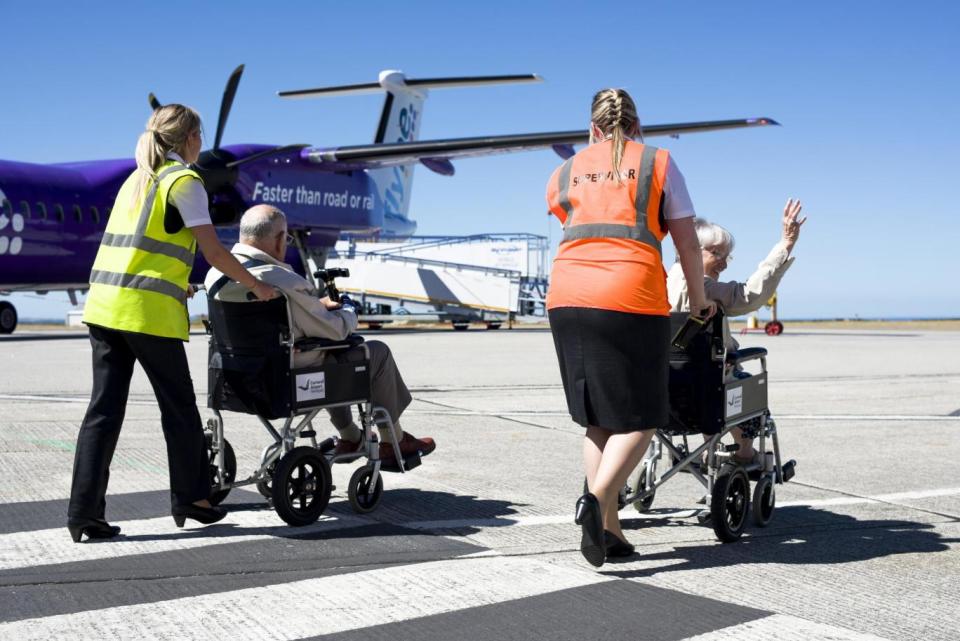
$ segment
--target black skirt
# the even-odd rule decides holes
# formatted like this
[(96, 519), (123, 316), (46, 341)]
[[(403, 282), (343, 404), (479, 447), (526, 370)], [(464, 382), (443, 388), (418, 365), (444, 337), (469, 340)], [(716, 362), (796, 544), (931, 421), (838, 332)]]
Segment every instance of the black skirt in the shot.
[(587, 308), (565, 307), (549, 310), (549, 319), (558, 358), (569, 411), (573, 420), (584, 427), (593, 426), (616, 432), (627, 432), (661, 428), (667, 426), (669, 415), (668, 380), (670, 317), (629, 313)]

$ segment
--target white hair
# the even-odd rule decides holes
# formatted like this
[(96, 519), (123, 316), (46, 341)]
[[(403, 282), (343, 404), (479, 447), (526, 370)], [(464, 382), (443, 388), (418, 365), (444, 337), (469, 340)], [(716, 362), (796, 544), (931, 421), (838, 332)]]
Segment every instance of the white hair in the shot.
[(733, 235), (727, 230), (721, 226), (710, 222), (702, 218), (698, 217), (694, 219), (694, 226), (701, 248), (723, 248), (728, 254), (733, 251), (735, 242)]
[(269, 205), (257, 205), (247, 210), (242, 216), (239, 229), (241, 243), (245, 240), (254, 241), (264, 241), (277, 234), (280, 230), (281, 225), (285, 220), (285, 216), (281, 210)]

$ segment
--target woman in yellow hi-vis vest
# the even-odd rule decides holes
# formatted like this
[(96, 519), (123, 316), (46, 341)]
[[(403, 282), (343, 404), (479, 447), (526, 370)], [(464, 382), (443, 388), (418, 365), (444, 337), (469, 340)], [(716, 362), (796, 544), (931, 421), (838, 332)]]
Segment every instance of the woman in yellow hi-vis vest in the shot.
[(682, 266), (690, 278), (690, 312), (712, 314), (715, 309), (704, 297), (701, 256), (693, 226), (694, 211), (681, 174), (667, 151), (631, 140), (642, 135), (633, 99), (622, 89), (605, 89), (594, 95), (591, 111), (591, 144), (570, 158), (553, 173), (546, 189), (549, 209), (563, 224), (563, 236), (554, 261), (546, 303), (571, 419), (586, 428), (583, 451), (588, 490), (577, 502), (576, 522), (582, 526), (581, 551), (589, 563), (600, 567), (607, 557), (632, 555), (634, 547), (624, 538), (617, 511), (617, 494), (645, 451), (656, 428), (667, 426), (668, 414), (669, 307), (660, 244), (670, 232)]
[(112, 538), (121, 530), (105, 521), (105, 499), (111, 459), (121, 430), (134, 363), (139, 362), (150, 380), (159, 405), (168, 455), (173, 517), (180, 527), (188, 517), (205, 524), (221, 520), (226, 513), (207, 501), (211, 489), (208, 457), (183, 342), (188, 340), (189, 321), (186, 303), (190, 290), (188, 280), (197, 246), (211, 265), (250, 288), (261, 301), (276, 297), (276, 291), (250, 274), (218, 240), (209, 215), (207, 196), (199, 175), (187, 166), (198, 159), (202, 142), (200, 117), (191, 108), (171, 103), (154, 111), (138, 141), (136, 152), (137, 169), (122, 183), (92, 269), (84, 313), (93, 351), (93, 391), (78, 437), (67, 526), (75, 543), (87, 538)]

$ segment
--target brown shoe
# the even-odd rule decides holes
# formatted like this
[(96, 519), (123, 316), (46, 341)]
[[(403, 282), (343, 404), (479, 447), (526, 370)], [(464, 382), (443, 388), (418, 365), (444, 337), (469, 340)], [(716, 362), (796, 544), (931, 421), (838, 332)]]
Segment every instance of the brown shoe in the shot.
[[(401, 456), (405, 458), (412, 455), (416, 454), (422, 457), (431, 453), (436, 447), (435, 441), (429, 437), (419, 439), (406, 432), (399, 443)], [(396, 460), (392, 443), (381, 443), (379, 452), (381, 460), (385, 463)]]
[[(337, 444), (334, 450), (334, 456), (339, 457), (342, 455), (353, 454), (360, 451), (362, 444), (362, 439), (356, 442), (343, 439), (340, 439)], [(350, 462), (350, 459), (344, 459), (336, 462), (341, 463), (345, 463)]]

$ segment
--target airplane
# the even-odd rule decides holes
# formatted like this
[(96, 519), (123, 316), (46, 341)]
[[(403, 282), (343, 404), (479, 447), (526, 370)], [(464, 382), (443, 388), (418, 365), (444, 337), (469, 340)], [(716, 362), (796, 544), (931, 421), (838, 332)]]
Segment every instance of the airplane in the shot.
[[(574, 145), (587, 144), (590, 132), (582, 130), (419, 141), (424, 101), (431, 89), (543, 82), (536, 74), (412, 79), (393, 69), (380, 72), (378, 82), (278, 92), (279, 97), (291, 99), (386, 92), (373, 143), (329, 148), (297, 144), (278, 145), (246, 144), (221, 145), (224, 131), (244, 68), (241, 64), (229, 77), (222, 99), (213, 147), (203, 152), (195, 165), (208, 193), (211, 216), (222, 242), (229, 247), (237, 240), (237, 220), (248, 207), (261, 203), (274, 204), (284, 210), (294, 242), (286, 260), (308, 278), (321, 267), (340, 235), (395, 240), (411, 237), (417, 225), (408, 215), (413, 169), (418, 164), (447, 177), (455, 174), (453, 159), (550, 148), (564, 160), (575, 154)], [(40, 164), (0, 160), (0, 292), (66, 290), (75, 306), (78, 293), (87, 290), (89, 274), (119, 186), (136, 167), (133, 158)], [(644, 126), (644, 138), (668, 135), (778, 124), (768, 117)], [(0, 301), (0, 335), (14, 332), (19, 318), (10, 301)], [(202, 282), (209, 265), (198, 254), (190, 282)], [(147, 97), (153, 109), (162, 105), (152, 93)]]

